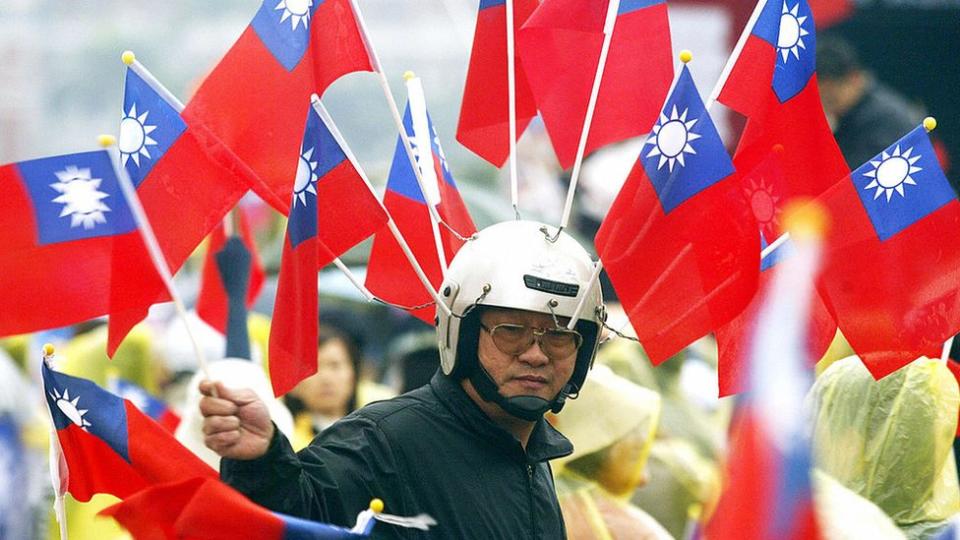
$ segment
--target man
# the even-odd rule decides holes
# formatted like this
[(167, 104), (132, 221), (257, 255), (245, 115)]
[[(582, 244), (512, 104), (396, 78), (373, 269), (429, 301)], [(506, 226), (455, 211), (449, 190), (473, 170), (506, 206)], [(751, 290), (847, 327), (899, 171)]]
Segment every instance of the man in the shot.
[[(512, 221), (486, 228), (465, 244), (450, 265), (440, 293), (453, 315), (438, 310), (438, 337), (442, 367), (427, 386), (391, 400), (376, 403), (352, 413), (326, 430), (298, 455), (270, 422), (263, 404), (252, 393), (232, 390), (207, 382), (200, 389), (207, 396), (201, 403), (207, 445), (225, 458), (221, 466), (221, 478), (257, 502), (273, 510), (348, 526), (373, 497), (381, 498), (392, 515), (430, 514), (439, 523), (429, 533), (379, 526), (375, 534), (396, 538), (425, 534), (438, 538), (564, 538), (565, 533), (548, 460), (572, 453), (572, 444), (542, 418), (546, 411), (560, 412), (566, 398), (578, 394), (595, 355), (603, 312), (600, 292), (588, 284), (593, 265), (587, 252), (565, 233), (552, 243), (536, 222)], [(582, 302), (582, 315), (572, 331), (564, 326)]]
[(818, 85), (825, 113), (833, 128), (836, 140), (850, 169), (855, 169), (872, 159), (889, 145), (916, 127), (922, 118), (920, 112), (902, 97), (889, 88), (875, 80), (861, 65), (854, 49), (845, 41), (837, 37), (825, 37), (817, 42), (817, 69)]

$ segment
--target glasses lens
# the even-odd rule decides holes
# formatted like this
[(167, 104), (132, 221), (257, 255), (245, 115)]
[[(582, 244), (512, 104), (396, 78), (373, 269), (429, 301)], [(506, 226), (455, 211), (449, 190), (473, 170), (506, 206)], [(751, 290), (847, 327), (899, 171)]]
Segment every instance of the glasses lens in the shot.
[(580, 334), (574, 331), (561, 329), (546, 330), (541, 337), (541, 346), (545, 354), (552, 358), (564, 358), (573, 354), (578, 350), (582, 342), (582, 338)]
[(510, 324), (500, 324), (493, 328), (491, 335), (495, 344), (500, 351), (506, 354), (515, 355), (523, 353), (533, 344), (534, 334), (533, 329), (526, 326)]

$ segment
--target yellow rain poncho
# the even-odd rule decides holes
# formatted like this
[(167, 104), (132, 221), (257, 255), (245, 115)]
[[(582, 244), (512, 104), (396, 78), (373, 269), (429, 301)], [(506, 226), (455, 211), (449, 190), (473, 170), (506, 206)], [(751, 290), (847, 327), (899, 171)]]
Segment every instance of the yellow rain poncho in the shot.
[(566, 524), (568, 537), (572, 539), (596, 539), (623, 538), (660, 540), (672, 537), (653, 518), (629, 502), (629, 497), (644, 478), (644, 469), (658, 424), (661, 406), (659, 396), (656, 392), (637, 386), (618, 376), (604, 366), (597, 366), (589, 375), (578, 399), (569, 401), (560, 415), (550, 416), (549, 420), (574, 443), (574, 454), (554, 462), (558, 495)]
[(879, 506), (911, 538), (925, 538), (960, 510), (957, 473), (952, 448), (960, 399), (957, 383), (945, 365), (937, 360), (923, 358), (876, 382), (856, 356), (833, 363), (818, 379), (810, 392), (815, 421), (814, 442), (818, 466), (848, 488)]

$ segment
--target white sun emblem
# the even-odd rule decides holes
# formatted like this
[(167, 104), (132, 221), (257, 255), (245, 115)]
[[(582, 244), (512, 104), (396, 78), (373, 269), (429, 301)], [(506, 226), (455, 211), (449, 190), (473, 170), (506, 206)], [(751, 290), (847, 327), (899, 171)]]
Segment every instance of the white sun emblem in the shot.
[(149, 134), (155, 130), (157, 126), (146, 124), (149, 111), (144, 112), (138, 116), (135, 102), (131, 107), (129, 112), (125, 113), (121, 120), (120, 127), (120, 134), (118, 145), (124, 167), (131, 158), (138, 167), (140, 166), (140, 155), (148, 158), (152, 157), (147, 147), (157, 145), (156, 141), (149, 137)]
[(780, 198), (776, 195), (775, 190), (772, 184), (768, 184), (764, 178), (761, 177), (757, 180), (750, 179), (750, 187), (744, 188), (744, 193), (750, 203), (751, 209), (762, 229), (772, 231), (775, 226), (779, 225), (779, 215), (783, 212), (779, 206)]
[(294, 186), (294, 204), (302, 204), (306, 207), (306, 194), (311, 193), (316, 196), (315, 184), (318, 178), (316, 171), (318, 163), (315, 161), (310, 161), (314, 152), (314, 147), (302, 152), (298, 162)]
[(274, 9), (277, 10), (282, 10), (282, 14), (280, 22), (290, 19), (291, 23), (291, 30), (295, 31), (301, 23), (306, 30), (310, 21), (310, 9), (313, 4), (313, 0), (281, 0)]
[(64, 389), (62, 396), (55, 387), (53, 391), (49, 396), (54, 399), (55, 403), (62, 413), (72, 422), (86, 432), (86, 428), (92, 426), (84, 416), (89, 410), (78, 408), (79, 396), (75, 397), (71, 400), (69, 393), (69, 389)]
[(653, 128), (653, 135), (644, 143), (655, 145), (646, 157), (659, 156), (658, 171), (667, 163), (671, 173), (675, 164), (679, 163), (681, 167), (685, 166), (684, 153), (696, 154), (695, 150), (689, 143), (702, 137), (698, 134), (689, 131), (699, 119), (686, 120), (688, 109), (684, 109), (679, 115), (675, 105), (668, 119), (667, 115), (661, 114), (657, 124)]
[(52, 200), (52, 202), (64, 204), (59, 217), (71, 216), (71, 228), (82, 224), (85, 229), (91, 229), (98, 223), (107, 223), (103, 212), (109, 212), (110, 208), (101, 201), (110, 195), (99, 190), (102, 180), (98, 178), (91, 178), (90, 168), (80, 169), (73, 165), (67, 166), (65, 170), (55, 173), (60, 181), (49, 186), (61, 194)]
[(911, 175), (924, 169), (913, 166), (922, 156), (911, 156), (913, 147), (901, 153), (899, 144), (890, 155), (885, 151), (881, 154), (880, 159), (869, 163), (874, 168), (863, 175), (873, 180), (863, 189), (868, 190), (876, 188), (874, 200), (885, 194), (887, 202), (891, 200), (894, 192), (898, 192), (901, 197), (905, 197), (904, 184), (917, 185)]
[(807, 48), (802, 38), (810, 34), (803, 26), (808, 17), (804, 16), (799, 16), (799, 1), (791, 10), (785, 1), (782, 8), (782, 13), (780, 19), (777, 47), (781, 55), (783, 62), (786, 63), (791, 53), (797, 59), (799, 59), (799, 50)]

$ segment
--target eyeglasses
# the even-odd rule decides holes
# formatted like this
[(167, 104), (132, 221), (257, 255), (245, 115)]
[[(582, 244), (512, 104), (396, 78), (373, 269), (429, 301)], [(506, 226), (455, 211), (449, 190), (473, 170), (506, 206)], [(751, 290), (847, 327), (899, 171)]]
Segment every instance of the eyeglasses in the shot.
[(512, 356), (517, 356), (528, 350), (536, 342), (547, 357), (553, 360), (563, 359), (576, 353), (582, 344), (583, 338), (579, 332), (563, 328), (553, 328), (545, 329), (510, 323), (502, 323), (489, 328), (481, 322), (480, 327), (490, 334), (494, 344), (502, 353)]

